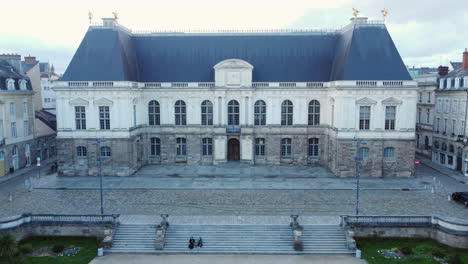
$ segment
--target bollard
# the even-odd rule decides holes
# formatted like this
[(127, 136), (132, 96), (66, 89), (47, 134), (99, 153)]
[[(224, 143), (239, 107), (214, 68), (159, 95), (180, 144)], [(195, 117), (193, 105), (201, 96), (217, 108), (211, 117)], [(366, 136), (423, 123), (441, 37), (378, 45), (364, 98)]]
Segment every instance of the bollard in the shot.
[(103, 255), (103, 248), (98, 248), (98, 257), (102, 257)]

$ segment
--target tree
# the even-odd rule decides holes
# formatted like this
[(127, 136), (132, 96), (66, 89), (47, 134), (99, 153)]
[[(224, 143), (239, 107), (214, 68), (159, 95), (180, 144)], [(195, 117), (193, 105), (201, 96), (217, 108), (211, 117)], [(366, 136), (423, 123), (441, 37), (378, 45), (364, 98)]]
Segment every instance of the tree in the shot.
[(11, 234), (10, 233), (6, 233), (0, 236), (0, 264), (5, 264), (20, 263), (23, 259), (24, 253), (22, 249), (18, 244), (15, 237)]

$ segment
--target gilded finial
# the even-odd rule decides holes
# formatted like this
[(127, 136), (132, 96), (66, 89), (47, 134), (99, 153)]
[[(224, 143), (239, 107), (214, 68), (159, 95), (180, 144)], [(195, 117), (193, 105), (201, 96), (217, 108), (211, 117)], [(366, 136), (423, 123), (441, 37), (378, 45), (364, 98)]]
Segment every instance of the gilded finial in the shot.
[(115, 11), (111, 13), (113, 14), (115, 19), (117, 20), (118, 19), (118, 15), (117, 12), (116, 13)]
[(383, 16), (383, 22), (385, 23), (386, 18), (388, 15), (388, 10), (385, 8), (381, 10), (381, 12)]
[(353, 15), (356, 19), (360, 11), (358, 9), (354, 8), (352, 8), (353, 12)]
[(92, 24), (93, 15), (91, 11), (89, 11), (88, 14), (89, 24)]

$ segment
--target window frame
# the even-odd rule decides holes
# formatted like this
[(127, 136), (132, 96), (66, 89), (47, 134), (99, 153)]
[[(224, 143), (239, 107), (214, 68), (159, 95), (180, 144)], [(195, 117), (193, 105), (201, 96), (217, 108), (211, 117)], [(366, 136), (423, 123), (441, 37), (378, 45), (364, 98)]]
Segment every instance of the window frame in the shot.
[(159, 102), (155, 100), (151, 100), (148, 104), (148, 125), (151, 126), (156, 126), (160, 125), (160, 106)]
[(284, 126), (292, 126), (294, 123), (294, 105), (292, 101), (288, 100), (284, 100), (281, 105), (281, 125)]
[(100, 130), (110, 130), (110, 107), (108, 106), (99, 106), (99, 118)]
[(321, 105), (319, 101), (317, 100), (311, 100), (308, 105), (308, 125), (313, 126), (319, 126), (320, 124), (320, 119)]
[(230, 100), (227, 105), (228, 109), (227, 113), (228, 117), (228, 126), (239, 126), (240, 122), (240, 106), (238, 101), (236, 100)]
[(177, 100), (174, 105), (175, 123), (176, 126), (183, 126), (187, 125), (187, 107), (186, 103), (182, 100)]
[(260, 157), (264, 157), (265, 155), (265, 138), (255, 138), (255, 156)]
[(257, 100), (254, 105), (254, 125), (257, 126), (265, 126), (266, 124), (266, 114), (267, 108), (266, 103), (262, 100)]
[(176, 156), (179, 157), (186, 157), (187, 155), (187, 142), (186, 138), (181, 137), (177, 137), (179, 138), (176, 138)]
[[(396, 128), (396, 119), (397, 107), (395, 106), (390, 105), (385, 107), (385, 130), (395, 130)], [(419, 117), (421, 117), (422, 110), (420, 108), (419, 111)], [(389, 111), (390, 109), (394, 109), (390, 111)], [(421, 122), (421, 120), (418, 121)]]
[(308, 141), (308, 156), (314, 158), (319, 158), (320, 153), (319, 152), (319, 138), (309, 138)]
[(84, 146), (77, 146), (76, 149), (76, 153), (77, 157), (83, 158), (81, 157), (87, 157), (87, 148)]
[(209, 100), (204, 100), (201, 104), (201, 125), (208, 126), (212, 126), (213, 124), (213, 103)]
[(160, 138), (156, 137), (151, 137), (150, 140), (150, 156), (160, 156), (161, 150), (161, 143)]
[(292, 158), (292, 139), (290, 138), (282, 138), (281, 141), (281, 153), (280, 153), (281, 158)]
[[(372, 107), (369, 105), (360, 105), (359, 108), (359, 130), (370, 130), (370, 126), (371, 116)], [(366, 109), (368, 109), (368, 111), (362, 111)]]
[(75, 126), (76, 130), (86, 130), (86, 107), (84, 106), (75, 106)]
[(212, 156), (213, 154), (213, 142), (212, 138), (202, 138), (202, 156)]

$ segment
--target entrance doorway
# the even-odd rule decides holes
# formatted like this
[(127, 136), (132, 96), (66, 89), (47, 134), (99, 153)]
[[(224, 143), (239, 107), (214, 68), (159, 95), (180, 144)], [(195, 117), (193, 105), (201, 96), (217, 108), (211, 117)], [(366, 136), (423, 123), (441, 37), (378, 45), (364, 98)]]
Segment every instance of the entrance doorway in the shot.
[(239, 140), (235, 138), (231, 138), (228, 142), (228, 161), (239, 161), (240, 159), (240, 145)]

